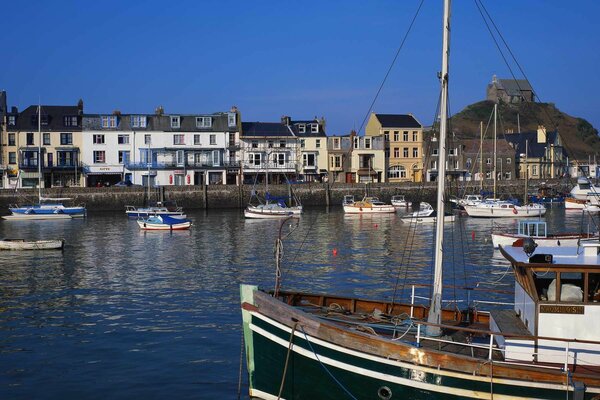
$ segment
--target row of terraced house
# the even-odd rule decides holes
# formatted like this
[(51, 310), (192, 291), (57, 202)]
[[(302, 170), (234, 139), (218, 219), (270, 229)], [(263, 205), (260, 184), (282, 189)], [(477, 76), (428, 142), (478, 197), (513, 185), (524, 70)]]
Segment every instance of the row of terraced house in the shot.
[[(270, 182), (281, 183), (288, 181), (313, 182), (417, 182), (436, 179), (436, 148), (428, 149), (435, 139), (424, 141), (422, 124), (412, 114), (371, 114), (364, 134), (326, 135), (324, 118), (294, 120), (286, 116), (275, 122), (243, 122), (240, 111), (234, 106), (229, 111), (201, 114), (166, 113), (160, 106), (151, 114), (127, 114), (117, 111), (105, 114), (85, 114), (83, 100), (72, 106), (31, 105), (21, 112), (15, 107), (7, 109), (6, 92), (0, 92), (0, 115), (2, 123), (2, 134), (0, 138), (0, 157), (1, 186), (5, 188), (32, 187), (37, 186), (40, 170), (43, 187), (70, 186), (109, 186), (121, 182), (142, 185), (202, 185), (251, 183), (263, 180), (268, 175)], [(461, 144), (449, 151), (449, 177), (460, 179), (476, 179), (470, 171), (474, 160), (486, 160), (485, 178), (489, 178), (490, 166), (486, 158), (470, 158), (467, 144)], [(500, 156), (506, 160), (499, 179), (513, 179), (515, 175), (515, 149), (509, 145), (510, 156)]]

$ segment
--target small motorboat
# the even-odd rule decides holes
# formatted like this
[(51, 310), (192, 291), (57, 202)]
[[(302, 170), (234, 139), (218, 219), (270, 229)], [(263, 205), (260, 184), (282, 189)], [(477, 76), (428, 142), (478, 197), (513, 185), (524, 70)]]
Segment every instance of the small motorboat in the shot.
[(178, 206), (175, 202), (165, 201), (167, 202), (158, 202), (148, 207), (139, 207), (130, 205), (126, 205), (126, 215), (131, 218), (148, 217), (154, 215), (164, 216), (165, 215), (175, 218), (183, 219), (187, 218), (183, 211), (182, 207)]
[(63, 249), (64, 245), (64, 239), (48, 240), (36, 240), (14, 239), (2, 239), (0, 242), (0, 250), (51, 250), (49, 249), (58, 250)]
[(8, 220), (22, 221), (31, 220), (62, 220), (69, 219), (67, 220), (73, 219), (71, 215), (60, 212), (52, 213), (49, 214), (45, 213), (41, 213), (32, 212), (28, 213), (15, 213), (8, 215), (2, 216), (3, 219)]
[(352, 204), (343, 205), (344, 212), (348, 214), (364, 214), (387, 213), (393, 213), (397, 210), (390, 204), (386, 204), (381, 201), (375, 197), (364, 197), (362, 201), (353, 202)]
[(565, 209), (570, 210), (570, 209), (581, 210), (585, 208), (588, 203), (589, 203), (587, 199), (579, 199), (572, 197), (567, 197), (564, 202), (565, 204)]
[(191, 220), (187, 219), (175, 218), (168, 216), (164, 216), (156, 215), (143, 219), (136, 220), (139, 226), (142, 230), (164, 230), (168, 231), (179, 230), (185, 230), (189, 229), (192, 225)]
[(529, 237), (535, 240), (537, 244), (544, 247), (561, 246), (578, 246), (582, 241), (591, 240), (599, 241), (598, 233), (570, 233), (548, 234), (546, 221), (539, 221), (523, 220), (518, 223), (517, 232), (492, 232), (492, 241), (494, 248), (512, 246), (515, 241)]
[(393, 195), (391, 199), (391, 204), (396, 208), (406, 208), (411, 207), (412, 203), (408, 201), (407, 202), (404, 195)]
[[(401, 221), (405, 222), (428, 223), (435, 223), (437, 219), (437, 212), (429, 203), (425, 202), (421, 202), (419, 210), (406, 215), (401, 218)], [(445, 213), (444, 218), (444, 222), (454, 222), (455, 218), (453, 214), (449, 213)]]

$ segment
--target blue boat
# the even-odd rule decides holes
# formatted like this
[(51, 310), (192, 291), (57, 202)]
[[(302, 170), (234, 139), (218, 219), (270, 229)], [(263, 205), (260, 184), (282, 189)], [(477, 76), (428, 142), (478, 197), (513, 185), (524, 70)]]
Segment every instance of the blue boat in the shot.
[(86, 210), (85, 206), (66, 206), (60, 201), (71, 200), (67, 198), (51, 199), (40, 198), (41, 201), (37, 204), (32, 205), (14, 206), (10, 206), (9, 209), (13, 215), (37, 215), (66, 214), (72, 217), (84, 217), (86, 214)]

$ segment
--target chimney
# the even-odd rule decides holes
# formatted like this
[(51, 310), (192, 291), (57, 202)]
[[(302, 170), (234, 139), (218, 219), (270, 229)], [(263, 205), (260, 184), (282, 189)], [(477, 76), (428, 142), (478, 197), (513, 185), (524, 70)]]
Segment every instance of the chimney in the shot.
[(81, 115), (83, 114), (84, 104), (83, 100), (80, 98), (77, 104), (78, 112), (79, 115)]
[(288, 116), (282, 116), (281, 119), (281, 124), (287, 126), (291, 125), (291, 118)]
[(235, 113), (239, 112), (238, 111), (238, 109), (235, 105), (230, 108), (230, 112)]
[(546, 129), (543, 125), (538, 125), (537, 132), (537, 143), (546, 143), (547, 140)]
[(3, 116), (7, 113), (8, 109), (7, 108), (7, 96), (6, 91), (2, 90), (1, 92), (0, 90), (0, 120), (1, 122)]
[(164, 114), (164, 110), (163, 106), (158, 106), (155, 110), (155, 114), (159, 116), (163, 115)]

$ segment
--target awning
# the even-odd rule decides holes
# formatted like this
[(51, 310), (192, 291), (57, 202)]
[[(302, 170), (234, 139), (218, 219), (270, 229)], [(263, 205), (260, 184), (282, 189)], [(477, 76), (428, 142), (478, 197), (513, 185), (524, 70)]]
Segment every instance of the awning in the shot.
[[(89, 176), (93, 176), (110, 175), (122, 175), (122, 172), (89, 172), (84, 175)], [(72, 172), (69, 174), (73, 174)]]

